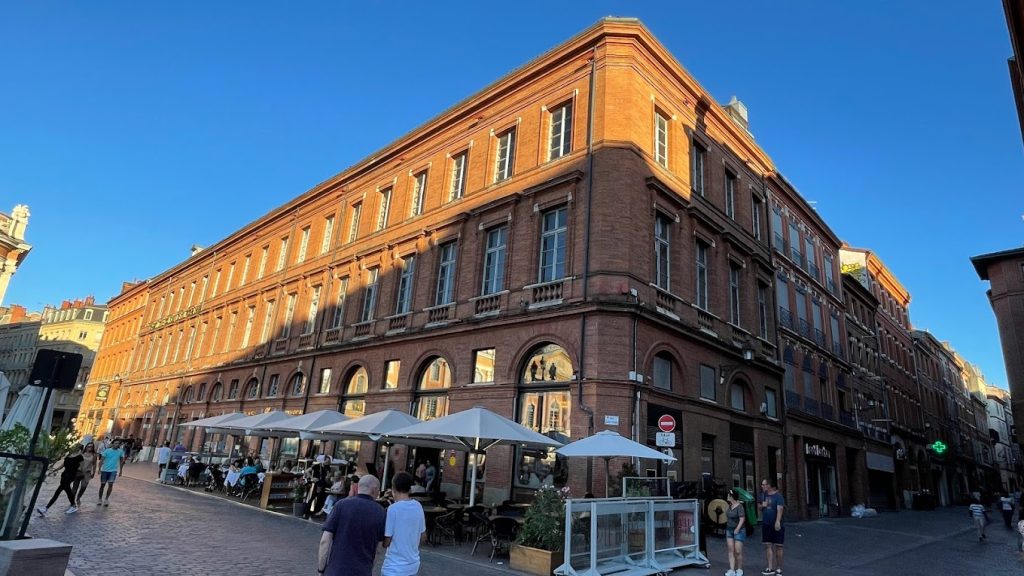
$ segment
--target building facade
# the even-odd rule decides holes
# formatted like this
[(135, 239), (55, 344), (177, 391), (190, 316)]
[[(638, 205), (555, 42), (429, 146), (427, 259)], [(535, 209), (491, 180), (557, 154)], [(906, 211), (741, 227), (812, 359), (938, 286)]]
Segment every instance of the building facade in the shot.
[(2, 304), (11, 279), (14, 274), (31, 250), (32, 246), (25, 242), (25, 235), (30, 214), (27, 205), (16, 205), (9, 215), (0, 212), (0, 304)]
[(71, 427), (76, 424), (85, 386), (92, 368), (102, 337), (106, 315), (106, 305), (96, 305), (93, 296), (82, 299), (62, 302), (59, 307), (49, 306), (44, 308), (38, 328), (36, 351), (40, 349), (49, 349), (80, 354), (83, 358), (73, 390), (61, 390), (54, 394), (52, 423), (52, 427)]
[(998, 485), (1003, 493), (1016, 492), (1021, 489), (1020, 477), (1021, 461), (1020, 447), (1017, 442), (1014, 418), (1011, 407), (1010, 396), (1006, 390), (993, 386), (986, 386), (985, 391), (988, 432), (994, 448), (993, 458), (999, 475), (998, 484), (993, 483), (989, 485)]

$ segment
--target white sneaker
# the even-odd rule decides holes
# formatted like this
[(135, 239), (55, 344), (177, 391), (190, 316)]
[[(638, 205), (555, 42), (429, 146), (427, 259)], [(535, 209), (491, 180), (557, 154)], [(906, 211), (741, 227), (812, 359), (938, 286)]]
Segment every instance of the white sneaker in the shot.
[(47, 507), (42, 506), (38, 506), (36, 510), (39, 515), (44, 517), (47, 511)]
[(67, 509), (65, 513), (70, 515), (76, 513), (80, 509), (76, 506), (72, 506)]
[(736, 570), (735, 575), (736, 576), (743, 576), (744, 572), (742, 569), (738, 569), (740, 570)]
[(730, 569), (725, 572), (725, 576), (736, 576), (735, 570), (731, 569)]

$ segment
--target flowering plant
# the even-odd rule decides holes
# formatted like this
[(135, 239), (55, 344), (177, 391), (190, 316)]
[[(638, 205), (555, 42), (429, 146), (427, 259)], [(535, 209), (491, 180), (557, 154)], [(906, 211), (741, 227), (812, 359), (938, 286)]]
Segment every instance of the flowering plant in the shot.
[(535, 498), (531, 506), (527, 511), (516, 541), (521, 545), (551, 551), (557, 551), (562, 549), (564, 543), (565, 505), (565, 499), (569, 497), (569, 487), (564, 487), (559, 489), (552, 486), (544, 486), (536, 491)]

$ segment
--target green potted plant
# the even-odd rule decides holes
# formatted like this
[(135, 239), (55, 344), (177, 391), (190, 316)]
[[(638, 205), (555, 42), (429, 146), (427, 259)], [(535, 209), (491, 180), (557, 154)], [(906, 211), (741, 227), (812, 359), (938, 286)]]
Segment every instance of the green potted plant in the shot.
[(523, 524), (510, 551), (510, 564), (511, 568), (542, 576), (550, 576), (557, 567), (562, 564), (565, 528), (565, 500), (569, 494), (569, 489), (565, 487), (561, 489), (546, 485), (537, 490), (534, 501), (526, 513)]
[(294, 480), (292, 485), (293, 515), (300, 517), (304, 517), (305, 509), (306, 505), (305, 501), (306, 491), (306, 485), (303, 478), (299, 477)]

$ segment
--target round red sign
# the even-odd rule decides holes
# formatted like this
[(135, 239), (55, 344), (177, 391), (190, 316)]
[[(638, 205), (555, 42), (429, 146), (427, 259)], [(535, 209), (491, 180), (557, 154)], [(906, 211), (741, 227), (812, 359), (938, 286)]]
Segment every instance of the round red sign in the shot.
[(671, 432), (675, 430), (676, 424), (674, 417), (666, 414), (661, 416), (658, 421), (658, 426), (661, 431), (666, 432)]

